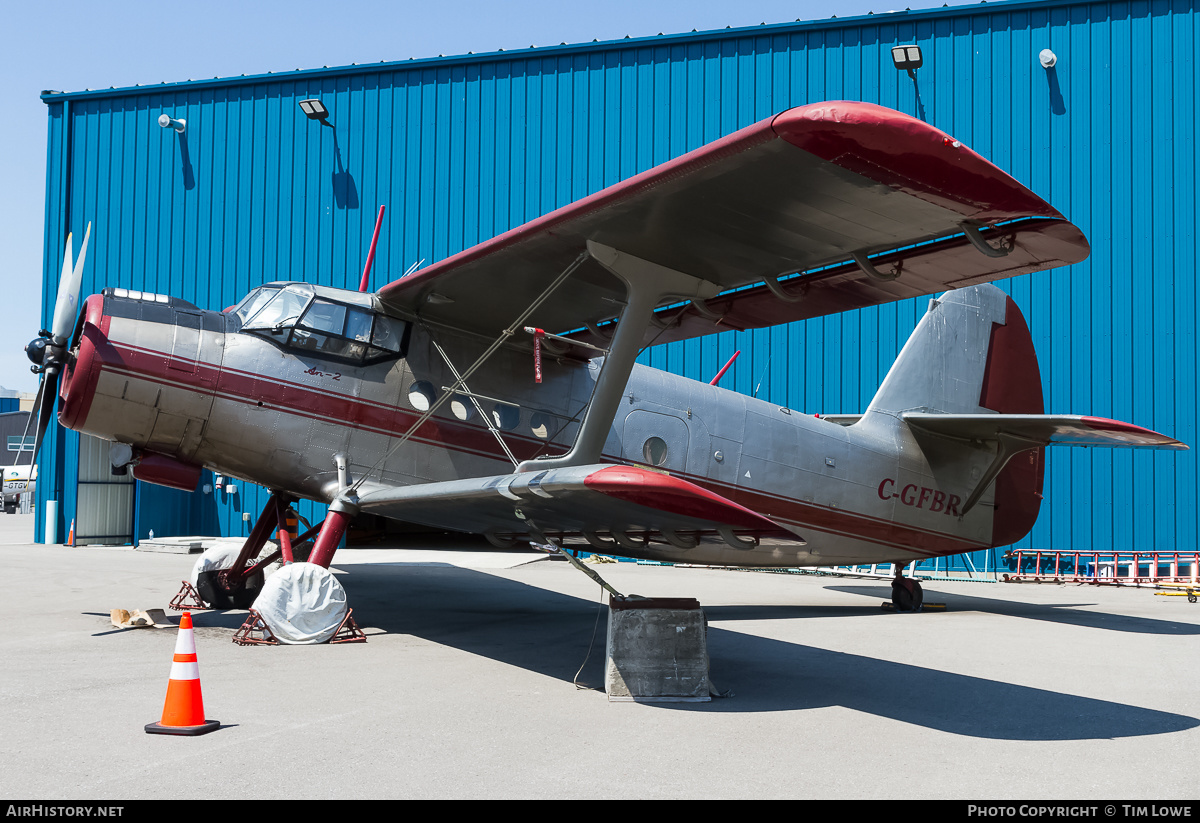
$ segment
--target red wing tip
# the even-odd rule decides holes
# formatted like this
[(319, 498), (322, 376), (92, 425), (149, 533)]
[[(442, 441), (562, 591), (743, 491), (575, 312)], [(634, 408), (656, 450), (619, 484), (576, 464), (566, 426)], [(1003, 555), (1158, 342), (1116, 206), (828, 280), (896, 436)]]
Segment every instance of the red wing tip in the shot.
[(663, 472), (636, 466), (614, 465), (597, 470), (586, 477), (584, 483), (589, 489), (650, 508), (707, 521), (724, 523), (739, 528), (779, 531), (781, 527), (766, 517), (709, 490)]
[(1171, 437), (1143, 427), (1121, 421), (1104, 418), (1085, 416), (1080, 419), (1083, 424), (1094, 430), (1130, 435), (1148, 443), (1186, 450), (1190, 448), (1187, 445)]
[(922, 120), (876, 104), (856, 101), (828, 101), (789, 109), (771, 119), (771, 128), (779, 138), (801, 149), (865, 177), (960, 213), (965, 217), (990, 223), (1032, 216), (1062, 218), (1062, 214), (1035, 193), (957, 139)]

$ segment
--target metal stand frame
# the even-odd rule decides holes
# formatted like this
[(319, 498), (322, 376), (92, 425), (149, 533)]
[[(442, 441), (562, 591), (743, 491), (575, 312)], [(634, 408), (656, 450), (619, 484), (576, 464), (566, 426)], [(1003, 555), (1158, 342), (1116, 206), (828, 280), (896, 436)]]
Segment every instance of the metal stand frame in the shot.
[(177, 611), (210, 610), (209, 606), (204, 603), (195, 588), (186, 579), (182, 584), (180, 590), (169, 603), (169, 609)]
[[(256, 610), (250, 609), (247, 618), (232, 638), (232, 642), (239, 645), (282, 645)], [(368, 639), (352, 618), (353, 609), (349, 609), (332, 637), (326, 642), (330, 644), (349, 643), (365, 643)]]
[(280, 643), (257, 611), (251, 608), (246, 620), (233, 636), (232, 642), (239, 645), (280, 645)]
[(334, 635), (328, 642), (329, 644), (346, 643), (363, 643), (367, 642), (367, 636), (361, 631), (352, 617), (353, 609), (348, 609), (346, 614)]

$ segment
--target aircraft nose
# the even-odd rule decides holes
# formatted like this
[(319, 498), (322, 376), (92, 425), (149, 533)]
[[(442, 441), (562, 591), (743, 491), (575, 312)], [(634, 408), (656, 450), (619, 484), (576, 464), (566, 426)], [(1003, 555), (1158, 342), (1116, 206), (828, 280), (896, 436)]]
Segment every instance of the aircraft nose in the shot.
[(61, 377), (59, 419), (62, 424), (70, 428), (77, 428), (83, 425), (90, 407), (102, 365), (109, 347), (106, 332), (106, 319), (103, 313), (103, 295), (89, 296), (84, 302), (80, 321)]

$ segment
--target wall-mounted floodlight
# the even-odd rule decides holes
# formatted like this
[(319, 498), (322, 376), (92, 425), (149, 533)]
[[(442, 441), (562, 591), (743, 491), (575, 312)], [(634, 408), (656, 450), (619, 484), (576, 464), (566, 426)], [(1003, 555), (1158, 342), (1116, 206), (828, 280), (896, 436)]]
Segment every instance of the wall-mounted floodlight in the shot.
[(1039, 62), (1044, 69), (1049, 69), (1055, 66), (1057, 61), (1057, 57), (1053, 51), (1049, 49), (1043, 49), (1039, 54)]
[(317, 120), (324, 126), (333, 126), (327, 120), (329, 116), (329, 111), (319, 99), (307, 99), (299, 101), (299, 105), (306, 117), (312, 120)]
[(898, 70), (906, 71), (912, 76), (914, 71), (923, 65), (922, 51), (918, 45), (900, 45), (891, 48), (893, 62)]
[(926, 120), (923, 104), (921, 99), (915, 71), (923, 65), (923, 59), (920, 47), (914, 44), (895, 46), (891, 48), (892, 59), (896, 68), (901, 71), (906, 71), (913, 82), (916, 96), (917, 114), (922, 121)]
[(164, 112), (158, 119), (158, 125), (164, 128), (173, 128), (178, 134), (183, 134), (186, 127), (186, 119), (174, 119)]

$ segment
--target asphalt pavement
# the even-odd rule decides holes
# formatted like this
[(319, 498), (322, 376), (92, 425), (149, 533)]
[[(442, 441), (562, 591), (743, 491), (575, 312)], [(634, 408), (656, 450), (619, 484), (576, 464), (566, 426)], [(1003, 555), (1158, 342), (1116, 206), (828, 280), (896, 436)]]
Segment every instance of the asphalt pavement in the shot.
[(600, 587), (569, 564), (536, 554), (443, 549), (342, 549), (333, 564), (368, 643), (296, 647), (243, 647), (230, 642), (245, 612), (196, 612), (196, 638), (206, 717), (221, 721), (220, 731), (193, 739), (145, 734), (144, 725), (160, 719), (177, 629), (114, 629), (109, 610), (165, 608), (197, 557), (112, 548), (33, 545), (30, 515), (0, 515), (0, 560), (6, 580), (0, 638), (0, 791), (5, 798), (71, 799), (212, 798), (720, 798), (1188, 799), (1196, 797), (1200, 758), (1200, 605), (1138, 589), (967, 582), (926, 582), (926, 601), (946, 603), (947, 611), (900, 615), (880, 608), (891, 592), (887, 581), (620, 563), (595, 567), (621, 592), (698, 599), (708, 616), (712, 682), (730, 696), (702, 704), (610, 703), (602, 690), (605, 620)]

